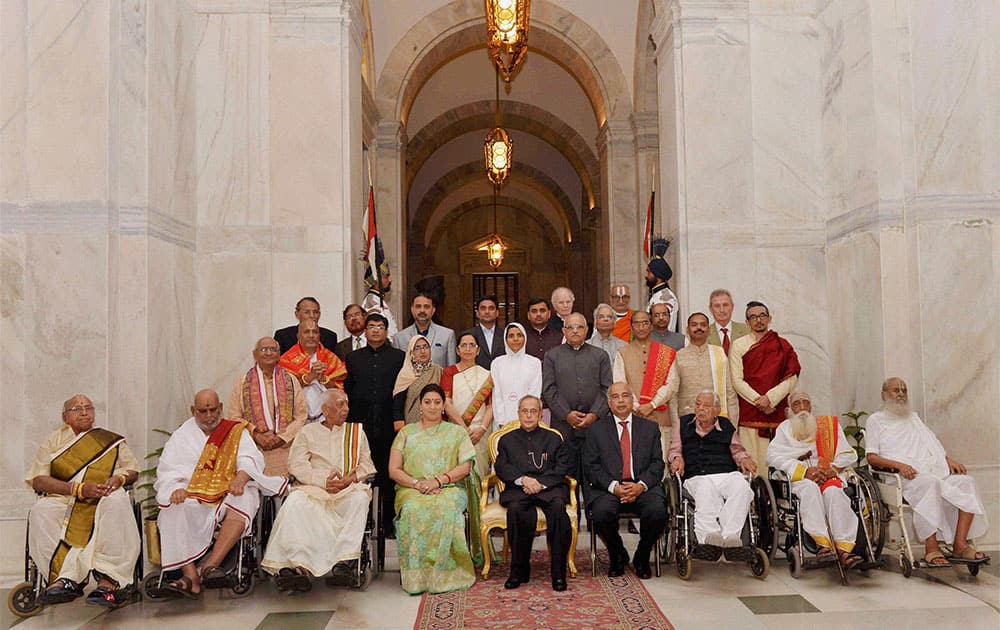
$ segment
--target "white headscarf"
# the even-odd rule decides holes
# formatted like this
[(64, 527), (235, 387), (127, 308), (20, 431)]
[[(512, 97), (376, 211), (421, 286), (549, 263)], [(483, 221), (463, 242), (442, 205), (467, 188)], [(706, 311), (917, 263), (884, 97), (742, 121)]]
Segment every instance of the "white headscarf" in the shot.
[[(494, 430), (507, 422), (518, 418), (518, 402), (522, 396), (530, 395), (541, 396), (542, 380), (541, 362), (535, 357), (528, 355), (525, 348), (527, 339), (524, 327), (517, 322), (506, 325), (503, 337), (506, 354), (494, 359), (491, 365), (491, 373), (494, 384), (492, 399), (494, 415)], [(516, 326), (525, 338), (525, 345), (515, 353), (507, 342), (507, 333)]]

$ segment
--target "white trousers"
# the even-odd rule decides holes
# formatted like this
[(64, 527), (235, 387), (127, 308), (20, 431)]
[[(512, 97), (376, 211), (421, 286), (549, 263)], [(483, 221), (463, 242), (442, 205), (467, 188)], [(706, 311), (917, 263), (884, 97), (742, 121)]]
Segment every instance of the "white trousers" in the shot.
[(741, 472), (735, 472), (696, 476), (684, 481), (684, 487), (693, 496), (695, 503), (695, 512), (694, 525), (697, 538), (700, 543), (705, 544), (707, 534), (713, 533), (721, 535), (725, 539), (734, 539), (739, 537), (746, 521), (753, 495), (750, 485)]
[(959, 510), (975, 514), (968, 537), (974, 539), (984, 535), (988, 528), (988, 520), (985, 514), (985, 509), (977, 490), (974, 479), (967, 475), (950, 475), (942, 479), (926, 474), (918, 474), (913, 480), (903, 479), (903, 496), (913, 509), (914, 515), (914, 529), (919, 540), (923, 541), (936, 532), (938, 539), (951, 543), (955, 537), (955, 531)]
[[(803, 479), (791, 483), (792, 493), (799, 498), (799, 516), (804, 530), (822, 547), (832, 548), (834, 543), (838, 549), (848, 552), (853, 550), (857, 538), (858, 520), (851, 507), (850, 500), (841, 488), (831, 486), (821, 493), (820, 488), (815, 482)], [(834, 537), (833, 545), (829, 538), (831, 532), (827, 528), (827, 517)]]
[(208, 550), (211, 545), (216, 527), (221, 523), (230, 509), (244, 519), (244, 536), (250, 531), (251, 521), (256, 515), (260, 503), (259, 492), (254, 484), (247, 484), (243, 494), (239, 496), (227, 494), (219, 504), (213, 505), (202, 504), (191, 498), (182, 503), (161, 508), (158, 519), (161, 547), (161, 564), (163, 570), (170, 570), (195, 561)]
[(262, 565), (268, 572), (275, 573), (282, 568), (303, 567), (316, 577), (329, 572), (336, 563), (359, 558), (370, 501), (370, 491), (363, 485), (356, 484), (334, 495), (325, 494), (322, 498), (316, 493), (299, 490), (294, 491), (289, 495), (281, 509), (274, 525)]
[[(86, 580), (91, 570), (95, 570), (113, 580), (122, 587), (132, 584), (134, 567), (141, 550), (140, 540), (129, 496), (124, 490), (119, 489), (99, 501), (96, 511), (93, 534), (88, 544), (81, 548), (72, 548), (65, 558), (58, 577), (80, 582)], [(51, 559), (61, 538), (64, 520), (68, 517), (69, 504), (55, 497), (43, 497), (29, 510), (29, 551), (39, 568), (41, 574), (47, 578)]]

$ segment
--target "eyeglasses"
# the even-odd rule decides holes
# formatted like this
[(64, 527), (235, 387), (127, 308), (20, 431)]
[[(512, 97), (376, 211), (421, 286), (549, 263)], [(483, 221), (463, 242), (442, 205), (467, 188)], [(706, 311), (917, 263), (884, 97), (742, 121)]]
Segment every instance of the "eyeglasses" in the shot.
[(627, 295), (612, 295), (611, 298), (612, 301), (626, 301), (630, 299), (630, 295), (626, 294)]
[(633, 321), (632, 324), (633, 327), (647, 327), (651, 325), (651, 322), (648, 320), (643, 320), (639, 321)]
[(381, 324), (370, 324), (366, 326), (366, 330), (373, 331), (382, 331), (386, 330), (386, 326)]
[(76, 413), (80, 413), (86, 411), (93, 412), (96, 408), (92, 405), (77, 405), (64, 410), (67, 412)]
[(266, 346), (268, 347), (264, 347), (256, 348), (255, 351), (265, 354), (276, 353), (280, 352), (278, 347)]
[(770, 315), (767, 313), (763, 313), (759, 314), (752, 314), (747, 316), (747, 321), (765, 320), (770, 318)]
[(345, 319), (349, 320), (354, 319), (360, 319), (365, 317), (365, 313), (361, 312), (355, 312), (347, 315)]

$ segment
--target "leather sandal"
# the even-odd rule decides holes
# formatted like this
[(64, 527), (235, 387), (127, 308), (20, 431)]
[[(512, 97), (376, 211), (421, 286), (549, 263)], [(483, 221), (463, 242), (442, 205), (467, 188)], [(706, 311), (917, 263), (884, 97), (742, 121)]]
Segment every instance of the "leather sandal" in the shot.
[[(940, 551), (932, 551), (925, 554), (924, 561), (928, 566), (937, 568), (938, 567), (948, 567), (953, 565)], [(938, 561), (943, 559), (943, 562)]]

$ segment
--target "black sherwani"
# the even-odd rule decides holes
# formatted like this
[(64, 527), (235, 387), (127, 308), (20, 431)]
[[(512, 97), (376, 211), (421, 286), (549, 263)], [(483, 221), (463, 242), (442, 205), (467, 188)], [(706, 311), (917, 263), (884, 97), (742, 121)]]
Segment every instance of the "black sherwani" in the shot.
[[(568, 487), (565, 481), (568, 464), (568, 451), (557, 433), (539, 427), (529, 432), (519, 428), (503, 436), (498, 443), (498, 452), (495, 464), (496, 475), (506, 484), (499, 498), (501, 504), (507, 508), (507, 532), (511, 550), (511, 576), (526, 580), (530, 573), (530, 554), (537, 524), (536, 507), (541, 508), (546, 517), (548, 546), (551, 554), (551, 576), (553, 580), (566, 578), (568, 554), (572, 533), (570, 520), (566, 510), (569, 499)], [(534, 478), (546, 488), (532, 496), (524, 492), (523, 488), (514, 482), (523, 476)]]
[(394, 397), (392, 391), (398, 374), (404, 363), (405, 353), (394, 348), (387, 342), (377, 349), (367, 346), (351, 353), (346, 357), (347, 376), (344, 383), (350, 406), (348, 421), (361, 423), (369, 442), (372, 458), (377, 471), (376, 481), (380, 491), (384, 527), (389, 527), (394, 517), (394, 486), (388, 474), (388, 464), (390, 448), (395, 437), (394, 420), (404, 420), (405, 391)]

